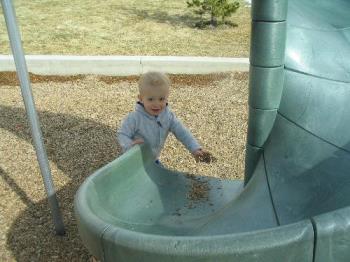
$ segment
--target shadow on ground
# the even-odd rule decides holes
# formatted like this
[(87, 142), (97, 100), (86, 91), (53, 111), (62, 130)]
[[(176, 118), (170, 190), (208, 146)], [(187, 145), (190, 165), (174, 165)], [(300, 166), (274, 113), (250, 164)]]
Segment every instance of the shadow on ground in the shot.
[(195, 16), (188, 12), (184, 14), (170, 14), (166, 11), (155, 10), (149, 9), (143, 9), (133, 8), (119, 7), (121, 11), (125, 12), (129, 17), (130, 15), (134, 16), (139, 20), (149, 20), (154, 21), (158, 23), (162, 23), (169, 24), (173, 26), (178, 26), (189, 27), (191, 28), (195, 27), (195, 23), (199, 21), (199, 19)]
[[(29, 197), (4, 170), (0, 169), (0, 176), (19, 197), (28, 208), (15, 218), (11, 227), (7, 232), (7, 246), (11, 250), (16, 261), (86, 261), (90, 255), (83, 246), (78, 235), (73, 210), (73, 203), (74, 195), (78, 188), (85, 178), (97, 169), (114, 159), (120, 154), (120, 149), (117, 145), (115, 137), (115, 130), (105, 125), (91, 120), (63, 114), (56, 114), (49, 112), (38, 112), (41, 121), (44, 139), (49, 159), (54, 162), (61, 171), (71, 178), (71, 182), (60, 190), (57, 193), (66, 228), (67, 234), (63, 237), (55, 236), (49, 207), (46, 199), (35, 204)], [(31, 142), (31, 138), (24, 108), (0, 106), (0, 127), (12, 133), (21, 139)]]
[[(209, 18), (205, 19), (202, 19), (198, 16), (193, 15), (190, 11), (183, 14), (170, 14), (166, 11), (154, 10), (145, 10), (147, 9), (142, 10), (135, 8), (130, 8), (120, 7), (128, 15), (132, 15), (136, 16), (138, 20), (149, 20), (153, 21), (157, 23), (162, 23), (169, 24), (173, 26), (177, 26), (193, 28), (200, 29), (211, 29), (215, 28), (210, 25)], [(217, 22), (219, 27), (223, 26), (230, 27), (237, 27), (238, 25), (229, 21), (223, 22)]]

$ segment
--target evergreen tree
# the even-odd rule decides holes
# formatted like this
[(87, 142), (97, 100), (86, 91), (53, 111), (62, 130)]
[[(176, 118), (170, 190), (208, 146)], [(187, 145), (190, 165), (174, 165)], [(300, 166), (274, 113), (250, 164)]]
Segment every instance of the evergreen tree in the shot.
[(200, 15), (201, 21), (203, 20), (203, 15), (208, 14), (210, 15), (210, 24), (213, 26), (217, 26), (217, 18), (221, 18), (222, 23), (225, 23), (225, 18), (231, 16), (238, 9), (240, 5), (238, 1), (224, 0), (188, 0), (187, 4), (189, 8), (194, 8), (194, 13), (198, 15)]

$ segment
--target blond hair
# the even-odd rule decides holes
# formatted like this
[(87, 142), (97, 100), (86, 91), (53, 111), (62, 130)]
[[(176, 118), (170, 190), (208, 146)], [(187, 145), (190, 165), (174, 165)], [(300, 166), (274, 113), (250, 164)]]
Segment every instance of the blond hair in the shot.
[(169, 90), (170, 84), (170, 80), (167, 75), (161, 72), (152, 71), (144, 74), (140, 77), (138, 84), (140, 95), (145, 89), (146, 88), (151, 88), (149, 87), (156, 88), (160, 88), (165, 90)]

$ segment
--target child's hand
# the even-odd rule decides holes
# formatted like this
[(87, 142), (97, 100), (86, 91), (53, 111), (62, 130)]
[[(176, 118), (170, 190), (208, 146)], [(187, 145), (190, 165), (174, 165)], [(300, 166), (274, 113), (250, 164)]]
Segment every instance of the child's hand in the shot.
[(140, 138), (136, 138), (138, 139), (133, 140), (132, 145), (133, 146), (137, 144), (143, 144), (144, 142), (144, 140)]
[(209, 152), (205, 151), (201, 149), (198, 149), (192, 153), (197, 163), (198, 162), (203, 162), (208, 163), (215, 162), (216, 160), (216, 158)]

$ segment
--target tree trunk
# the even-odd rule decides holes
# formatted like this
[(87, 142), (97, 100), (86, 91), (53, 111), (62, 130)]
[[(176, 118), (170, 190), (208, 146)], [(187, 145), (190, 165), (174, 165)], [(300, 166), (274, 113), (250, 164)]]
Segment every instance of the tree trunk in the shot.
[(216, 27), (217, 25), (217, 21), (215, 17), (214, 16), (213, 12), (211, 12), (211, 21), (210, 22), (213, 27)]

